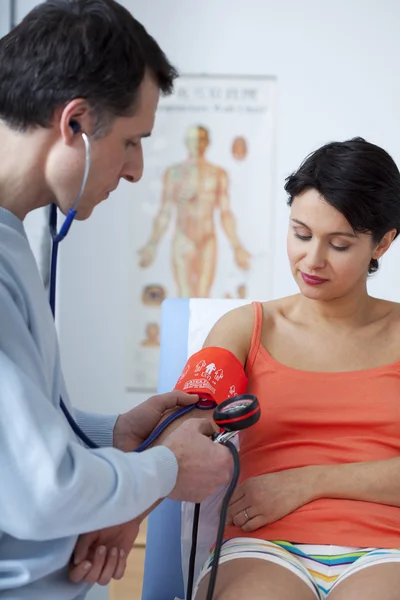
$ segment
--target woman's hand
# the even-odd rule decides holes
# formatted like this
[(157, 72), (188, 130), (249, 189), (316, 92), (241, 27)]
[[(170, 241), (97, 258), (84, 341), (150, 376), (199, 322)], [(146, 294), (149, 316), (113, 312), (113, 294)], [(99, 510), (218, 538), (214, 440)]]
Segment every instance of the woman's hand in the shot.
[(227, 524), (234, 524), (240, 527), (244, 532), (251, 532), (263, 526), (276, 521), (317, 498), (316, 487), (316, 476), (318, 471), (312, 466), (285, 470), (278, 472), (254, 477), (247, 480), (236, 489), (233, 495), (228, 509)]

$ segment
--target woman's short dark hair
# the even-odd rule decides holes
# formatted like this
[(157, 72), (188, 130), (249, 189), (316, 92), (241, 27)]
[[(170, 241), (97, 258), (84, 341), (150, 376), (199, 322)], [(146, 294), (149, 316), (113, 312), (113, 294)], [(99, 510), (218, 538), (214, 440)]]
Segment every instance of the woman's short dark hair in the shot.
[[(378, 243), (387, 232), (393, 229), (397, 230), (396, 238), (400, 230), (400, 172), (391, 156), (379, 146), (370, 143), (359, 137), (343, 142), (333, 142), (325, 145), (308, 156), (301, 165), (299, 169), (286, 179), (285, 189), (289, 196), (288, 203), (290, 207), (296, 196), (310, 189), (316, 189), (322, 197), (345, 217), (355, 232), (371, 234), (374, 243)], [(372, 259), (369, 266), (369, 274), (377, 271), (379, 266), (377, 259)]]
[(134, 113), (139, 89), (147, 70), (154, 79), (163, 94), (171, 94), (177, 73), (157, 43), (131, 14), (115, 0), (48, 0), (35, 8), (10, 32), (0, 40), (0, 118), (11, 127), (23, 131), (33, 126), (49, 127), (54, 114), (55, 109), (66, 104), (75, 98), (83, 98), (88, 101), (98, 127), (106, 125), (116, 116), (128, 116)]

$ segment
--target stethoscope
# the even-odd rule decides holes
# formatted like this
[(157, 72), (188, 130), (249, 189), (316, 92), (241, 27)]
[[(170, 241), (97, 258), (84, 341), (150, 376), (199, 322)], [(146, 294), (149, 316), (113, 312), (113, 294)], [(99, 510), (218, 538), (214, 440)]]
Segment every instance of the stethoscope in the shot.
[(65, 238), (77, 213), (77, 209), (85, 189), (90, 169), (91, 161), (91, 145), (87, 134), (81, 131), (80, 126), (77, 122), (73, 121), (69, 124), (75, 133), (81, 133), (85, 146), (85, 167), (79, 192), (72, 207), (68, 212), (65, 220), (59, 232), (57, 232), (57, 206), (53, 203), (50, 208), (49, 221), (49, 227), (52, 240), (51, 264), (50, 271), (50, 277), (49, 300), (53, 316), (55, 316), (56, 288), (56, 275), (59, 243)]
[[(222, 503), (219, 527), (215, 547), (212, 567), (206, 600), (212, 600), (215, 584), (228, 506), (239, 478), (240, 468), (238, 453), (235, 446), (230, 440), (238, 431), (249, 427), (258, 421), (260, 414), (260, 408), (257, 398), (249, 393), (225, 400), (218, 406), (212, 401), (203, 400), (196, 404), (186, 406), (168, 416), (134, 452), (141, 452), (148, 448), (172, 422), (197, 407), (205, 410), (214, 409), (213, 419), (220, 428), (220, 433), (214, 436), (214, 442), (226, 445), (232, 453), (234, 464), (233, 476)], [(85, 189), (91, 165), (91, 145), (87, 134), (81, 131), (80, 125), (76, 122), (72, 121), (70, 125), (75, 133), (80, 133), (85, 145), (85, 167), (79, 192), (73, 206), (68, 212), (59, 232), (57, 230), (57, 206), (53, 203), (50, 208), (49, 221), (49, 226), (52, 242), (49, 293), (49, 301), (53, 317), (55, 317), (57, 265), (59, 243), (65, 238), (77, 213), (77, 209)], [(192, 596), (199, 515), (200, 515), (200, 504), (196, 504), (193, 524), (192, 545), (190, 557), (187, 591), (187, 600), (191, 600)], [(94, 441), (89, 438), (79, 426), (71, 414), (60, 396), (60, 407), (74, 433), (91, 449), (100, 448)]]
[[(242, 394), (226, 400), (214, 409), (213, 419), (220, 429), (220, 433), (214, 435), (214, 442), (226, 445), (232, 455), (234, 466), (232, 478), (222, 502), (220, 510), (220, 517), (211, 568), (206, 600), (212, 600), (215, 586), (227, 514), (229, 503), (239, 480), (240, 470), (240, 464), (238, 452), (234, 444), (230, 441), (238, 432), (254, 425), (259, 419), (261, 414), (260, 407), (257, 397), (251, 394)], [(200, 513), (200, 504), (195, 504), (192, 531), (192, 543), (190, 553), (186, 600), (192, 600), (198, 528)]]
[[(49, 219), (49, 228), (52, 240), (49, 291), (49, 301), (53, 317), (55, 317), (57, 269), (59, 243), (65, 238), (69, 231), (73, 221), (77, 213), (77, 209), (83, 195), (86, 186), (91, 164), (91, 144), (88, 135), (81, 131), (80, 125), (77, 122), (73, 121), (69, 124), (76, 134), (80, 133), (85, 145), (85, 166), (80, 188), (75, 201), (72, 207), (68, 212), (59, 232), (57, 230), (57, 206), (53, 203), (50, 208)], [(139, 447), (135, 449), (135, 452), (141, 452), (149, 447), (169, 425), (171, 422), (194, 409), (197, 404), (193, 404), (182, 408), (165, 419)], [(60, 395), (60, 407), (73, 431), (84, 443), (88, 447), (94, 449), (99, 447), (93, 440), (88, 437), (75, 420), (66, 406)], [(208, 409), (213, 407), (214, 403), (208, 404), (203, 403), (199, 408)]]

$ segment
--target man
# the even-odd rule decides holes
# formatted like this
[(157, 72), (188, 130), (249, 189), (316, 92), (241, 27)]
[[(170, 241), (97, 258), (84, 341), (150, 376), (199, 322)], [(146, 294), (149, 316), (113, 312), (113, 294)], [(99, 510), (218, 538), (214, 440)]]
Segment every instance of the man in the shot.
[(188, 158), (183, 162), (169, 167), (165, 173), (161, 207), (155, 218), (150, 239), (140, 252), (140, 264), (143, 268), (149, 266), (155, 258), (157, 245), (169, 224), (173, 209), (176, 208), (176, 223), (172, 245), (172, 263), (179, 297), (188, 297), (209, 298), (214, 280), (217, 263), (217, 241), (214, 218), (215, 211), (220, 209), (222, 226), (233, 248), (236, 264), (246, 271), (249, 267), (250, 255), (240, 242), (236, 229), (236, 220), (230, 208), (228, 189), (228, 176), (225, 170), (207, 161), (205, 154), (209, 144), (209, 131), (202, 126), (189, 127), (185, 140), (188, 151)]
[[(88, 219), (95, 206), (117, 187), (121, 177), (133, 183), (141, 179), (143, 164), (141, 143), (152, 131), (160, 91), (170, 93), (176, 73), (157, 44), (131, 15), (114, 0), (50, 0), (36, 7), (13, 31), (0, 40), (0, 458), (2, 489), (0, 500), (0, 596), (10, 599), (73, 600), (84, 598), (90, 582), (106, 583), (113, 576), (121, 576), (142, 515), (163, 497), (200, 501), (229, 479), (230, 459), (228, 450), (210, 441), (211, 426), (205, 421), (190, 420), (155, 447), (140, 454), (130, 453), (145, 439), (168, 410), (194, 402), (196, 397), (174, 392), (154, 397), (118, 418), (73, 411), (63, 379), (55, 328), (45, 293), (23, 227), (23, 219), (32, 210), (55, 202), (65, 215), (72, 206), (80, 188), (85, 162), (84, 131), (91, 141), (91, 165), (87, 184), (78, 208), (77, 219)], [(60, 396), (83, 430), (102, 448), (91, 450), (78, 441), (60, 410)]]

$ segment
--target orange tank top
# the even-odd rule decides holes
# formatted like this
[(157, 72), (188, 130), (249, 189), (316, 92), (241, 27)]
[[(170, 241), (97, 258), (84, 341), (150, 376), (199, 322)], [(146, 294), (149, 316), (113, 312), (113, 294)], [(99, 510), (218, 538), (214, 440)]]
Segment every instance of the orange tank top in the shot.
[[(240, 433), (241, 481), (260, 475), (308, 465), (324, 465), (380, 460), (400, 457), (400, 361), (387, 366), (351, 372), (330, 373), (308, 372), (285, 366), (275, 360), (260, 343), (262, 324), (262, 304), (254, 303), (255, 321), (250, 350), (246, 365), (248, 380), (248, 392), (257, 395), (261, 406), (261, 418), (256, 425)], [(388, 548), (400, 547), (400, 508), (375, 503), (342, 499), (319, 499), (304, 506), (276, 522), (263, 527), (250, 534), (235, 526), (227, 526), (224, 539), (236, 537), (252, 537), (268, 540), (282, 540), (299, 543)]]

